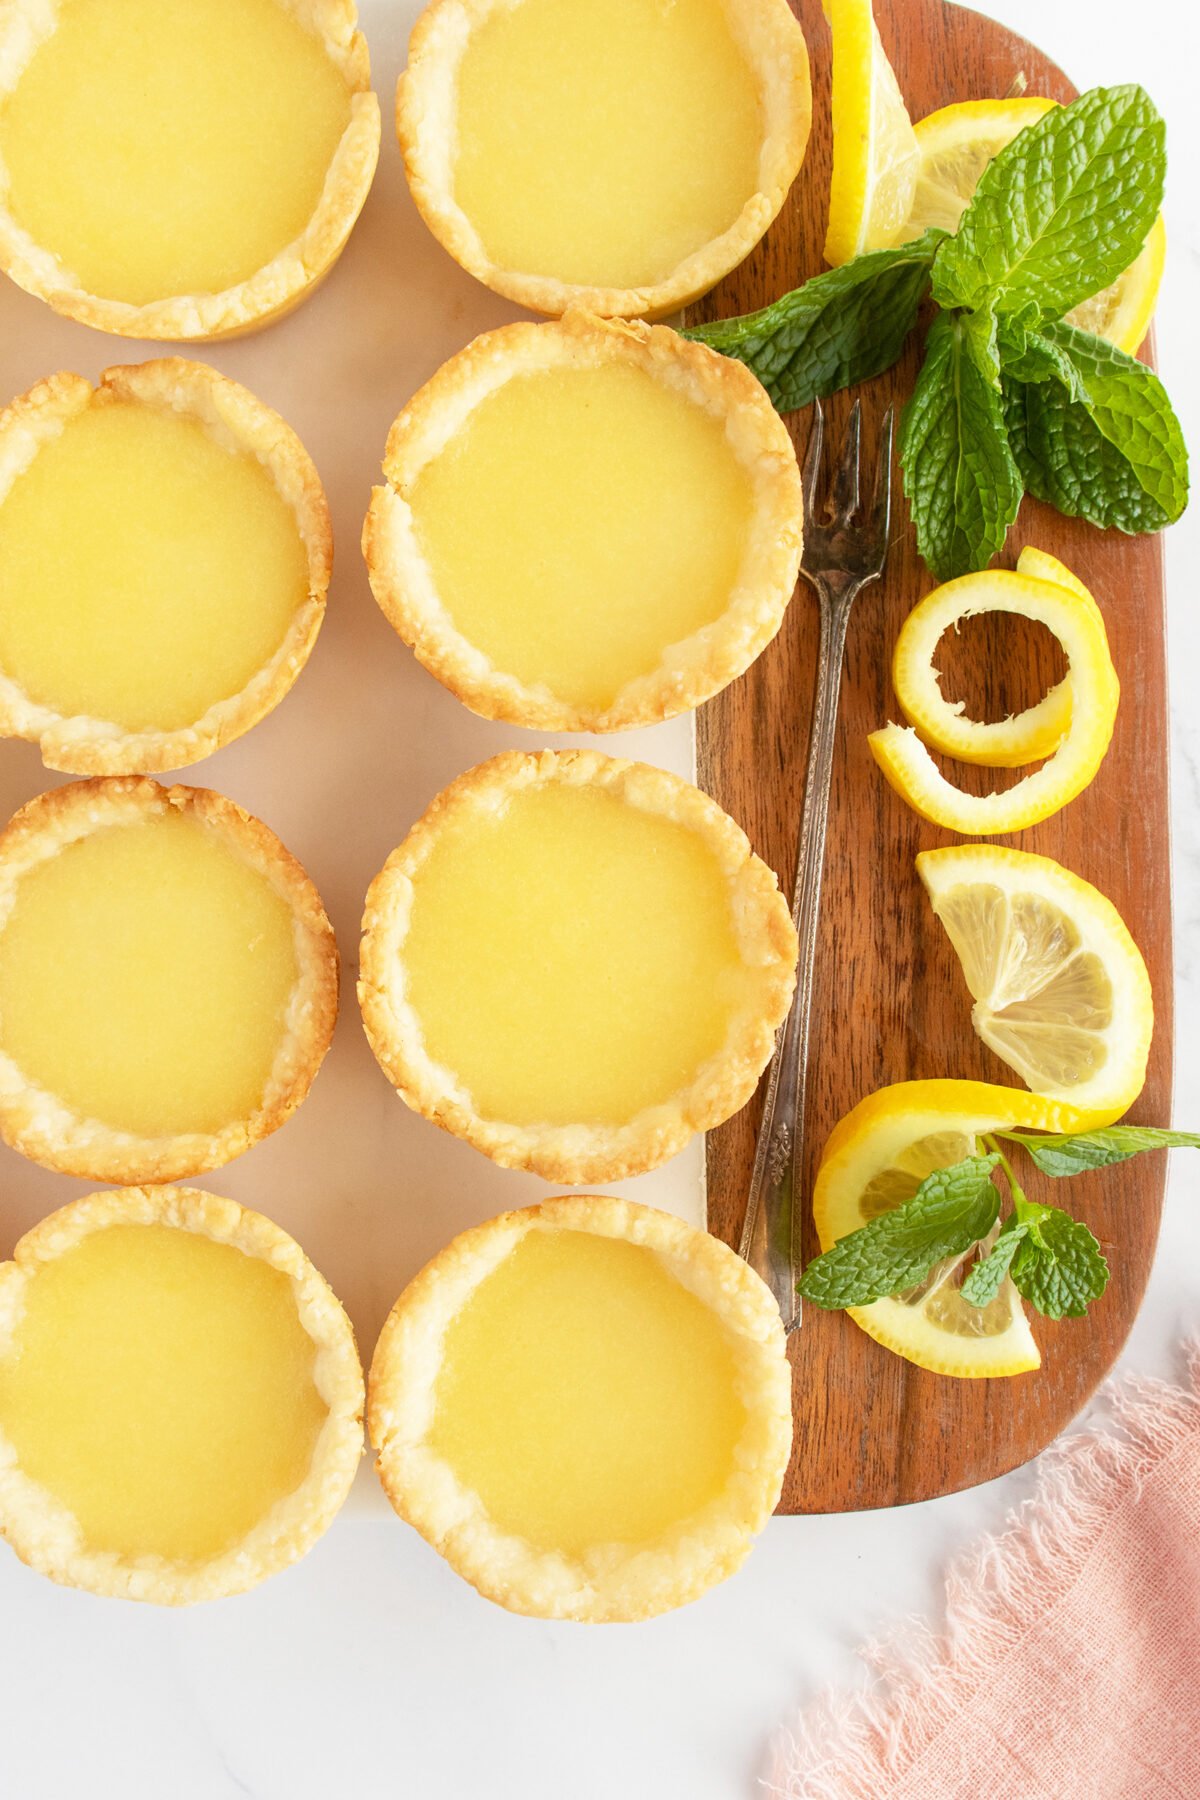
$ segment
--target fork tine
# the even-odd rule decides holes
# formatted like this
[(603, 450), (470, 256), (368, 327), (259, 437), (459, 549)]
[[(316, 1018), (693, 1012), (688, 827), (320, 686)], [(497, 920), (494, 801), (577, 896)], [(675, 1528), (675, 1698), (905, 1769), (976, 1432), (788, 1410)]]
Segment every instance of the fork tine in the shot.
[(890, 404), (881, 423), (870, 525), (882, 552), (886, 547), (890, 525), (892, 455), (894, 421), (894, 407)]
[(861, 400), (855, 399), (849, 418), (833, 485), (829, 508), (829, 517), (834, 524), (843, 527), (849, 524), (859, 505), (859, 483), (861, 436)]
[(806, 519), (810, 519), (815, 515), (817, 502), (817, 490), (821, 471), (824, 434), (824, 414), (820, 398), (815, 398), (813, 406), (813, 414), (802, 472), (802, 486)]

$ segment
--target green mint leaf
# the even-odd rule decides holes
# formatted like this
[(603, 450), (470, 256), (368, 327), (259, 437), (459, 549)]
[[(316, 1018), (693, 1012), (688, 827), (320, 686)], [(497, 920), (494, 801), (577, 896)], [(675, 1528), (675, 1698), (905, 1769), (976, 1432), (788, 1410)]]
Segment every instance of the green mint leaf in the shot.
[(1013, 1215), (1007, 1221), (990, 1253), (971, 1268), (961, 1285), (961, 1296), (972, 1306), (983, 1309), (995, 1299), (1017, 1251), (1027, 1232), (1027, 1226)]
[(761, 381), (779, 412), (788, 412), (885, 371), (898, 360), (928, 288), (933, 256), (946, 233), (932, 230), (898, 248), (873, 251), (818, 276), (755, 313), (687, 328), (680, 335), (743, 361)]
[(918, 1284), (937, 1262), (963, 1253), (989, 1232), (999, 1213), (1000, 1194), (990, 1175), (1000, 1158), (993, 1154), (972, 1158), (929, 1174), (910, 1200), (845, 1237), (809, 1264), (797, 1286), (801, 1295), (827, 1310), (863, 1305)]
[(1010, 1272), (1019, 1293), (1042, 1314), (1052, 1319), (1084, 1316), (1091, 1301), (1102, 1295), (1109, 1279), (1109, 1268), (1097, 1241), (1086, 1226), (1059, 1209), (1027, 1203), (1019, 1210), (1026, 1232), (1012, 1260)]
[(944, 313), (936, 317), (929, 333), (924, 363), (900, 423), (899, 452), (920, 554), (940, 581), (983, 568), (1002, 546), (1019, 507), (1022, 491), (1020, 472), (1009, 445), (1000, 387), (995, 321), (985, 314), (967, 315)]
[(1044, 336), (1052, 350), (1061, 351), (1072, 363), (1084, 391), (1077, 398), (1055, 381), (1028, 382), (1006, 371), (1004, 404), (1010, 444), (1027, 490), (1059, 511), (1129, 533), (1159, 530), (1180, 516), (1188, 498), (1188, 462), (1182, 432), (1160, 381), (1145, 365), (1106, 342), (1060, 321), (1045, 326)]
[(1002, 374), (1006, 379), (1026, 384), (1055, 381), (1074, 402), (1087, 403), (1089, 396), (1080, 371), (1066, 350), (1051, 339), (1036, 331), (1028, 331), (1013, 321), (1003, 320), (999, 326), (998, 345)]
[(941, 306), (976, 309), (989, 302), (1003, 314), (1036, 307), (1039, 320), (1057, 319), (1114, 281), (1140, 252), (1161, 205), (1166, 160), (1164, 124), (1142, 88), (1131, 85), (1090, 90), (1067, 107), (1053, 108), (1019, 133), (986, 167), (954, 237), (940, 247), (933, 270), (933, 295)]
[(1159, 1128), (1119, 1125), (1084, 1133), (1031, 1136), (1016, 1131), (997, 1134), (1020, 1144), (1043, 1174), (1058, 1179), (1121, 1162), (1143, 1152), (1176, 1147), (1200, 1148), (1200, 1135)]

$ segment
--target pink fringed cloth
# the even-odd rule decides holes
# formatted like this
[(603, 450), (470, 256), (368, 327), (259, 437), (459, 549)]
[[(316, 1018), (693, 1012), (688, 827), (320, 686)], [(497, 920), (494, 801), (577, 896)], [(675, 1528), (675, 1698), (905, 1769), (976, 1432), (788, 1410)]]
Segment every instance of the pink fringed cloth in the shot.
[(956, 1559), (948, 1575), (944, 1632), (909, 1624), (859, 1652), (878, 1677), (864, 1695), (830, 1696), (807, 1708), (776, 1743), (765, 1787), (772, 1800), (1105, 1800), (1200, 1800), (1200, 1345), (1191, 1346), (1186, 1391), (1149, 1379), (1125, 1378), (1105, 1390), (1107, 1421), (1062, 1439), (1041, 1457), (1039, 1489), (1003, 1530)]

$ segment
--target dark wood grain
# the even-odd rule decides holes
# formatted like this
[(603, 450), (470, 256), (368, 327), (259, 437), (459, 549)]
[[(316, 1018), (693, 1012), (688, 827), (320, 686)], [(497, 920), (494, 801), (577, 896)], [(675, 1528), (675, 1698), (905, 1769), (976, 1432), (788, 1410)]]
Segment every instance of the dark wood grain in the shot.
[[(815, 979), (808, 1191), (823, 1142), (836, 1120), (873, 1088), (912, 1077), (959, 1076), (1013, 1084), (1015, 1077), (974, 1036), (960, 967), (914, 875), (916, 852), (954, 839), (918, 819), (889, 789), (869, 756), (867, 733), (898, 714), (887, 674), (891, 647), (907, 610), (935, 584), (919, 562), (901, 500), (884, 583), (865, 592), (851, 620), (833, 782), (822, 922)], [(914, 1501), (976, 1484), (1025, 1462), (1053, 1439), (1086, 1401), (1121, 1349), (1145, 1288), (1156, 1239), (1165, 1175), (1162, 1156), (1071, 1183), (1070, 1203), (1112, 1250), (1110, 1288), (1086, 1321), (1034, 1322), (1044, 1361), (1040, 1372), (1002, 1381), (955, 1381), (922, 1372), (878, 1346), (843, 1316), (809, 1307), (793, 1345), (796, 1447), (780, 1507), (787, 1512), (854, 1510)], [(1147, 1084), (1130, 1120), (1166, 1123), (1171, 1099), (1171, 975), (1165, 651), (1160, 543), (1096, 531), (1026, 501), (1003, 562), (1030, 541), (1059, 556), (1094, 590), (1103, 609), (1123, 695), (1113, 745), (1092, 787), (1058, 816), (1005, 842), (1054, 857), (1112, 898), (1143, 950), (1155, 988), (1157, 1024)], [(740, 822), (790, 890), (806, 754), (816, 639), (816, 605), (802, 582), (780, 635), (750, 672), (699, 713), (700, 781)], [(1074, 91), (1062, 73), (1035, 49), (994, 22), (939, 0), (875, 0), (880, 32), (914, 119), (953, 101), (1004, 95), (1022, 74), (1031, 93), (1070, 99)], [(806, 162), (784, 212), (761, 247), (690, 316), (711, 318), (751, 311), (820, 269), (830, 171), (829, 36), (819, 0), (794, 0), (814, 61), (814, 131)], [(949, 675), (975, 717), (994, 717), (1027, 704), (1062, 672), (1048, 639), (1003, 621), (964, 632)], [(757, 1101), (708, 1140), (710, 1224), (726, 1241), (737, 1242), (748, 1188), (759, 1109)], [(898, 370), (863, 389), (868, 418), (878, 421), (889, 399), (911, 391), (916, 350)], [(842, 395), (830, 405), (835, 442), (848, 404)], [(964, 785), (986, 787), (993, 775), (955, 770)], [(809, 418), (791, 420), (802, 447)], [(817, 1248), (807, 1219), (806, 1255)]]

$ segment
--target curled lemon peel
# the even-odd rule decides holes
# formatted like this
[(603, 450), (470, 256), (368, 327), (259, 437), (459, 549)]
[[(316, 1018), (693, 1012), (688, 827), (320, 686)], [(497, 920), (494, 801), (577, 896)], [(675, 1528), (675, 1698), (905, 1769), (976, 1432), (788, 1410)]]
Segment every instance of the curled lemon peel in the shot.
[[(1113, 734), (1120, 689), (1098, 606), (1076, 582), (1069, 586), (1018, 571), (986, 571), (945, 584), (917, 605), (902, 629), (892, 670), (909, 727), (892, 723), (868, 736), (871, 751), (889, 783), (924, 819), (967, 836), (985, 836), (1018, 831), (1052, 816), (1087, 787), (1099, 769)], [(1069, 675), (1035, 707), (996, 726), (963, 719), (961, 703), (948, 703), (939, 691), (931, 659), (943, 631), (960, 618), (991, 611), (1010, 612), (1046, 626), (1060, 643), (1069, 664)], [(1007, 790), (981, 796), (967, 794), (942, 775), (923, 739), (954, 758), (995, 766), (1019, 766), (1049, 751), (1049, 760)]]

